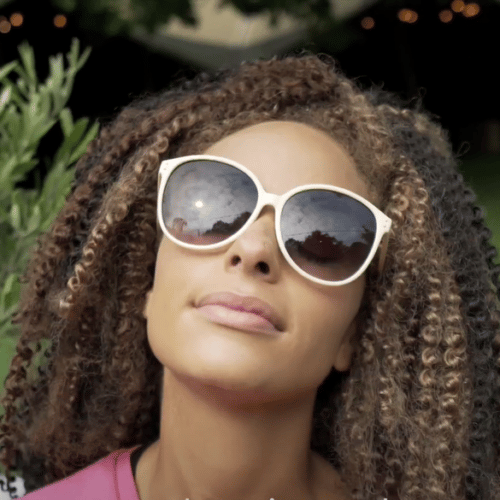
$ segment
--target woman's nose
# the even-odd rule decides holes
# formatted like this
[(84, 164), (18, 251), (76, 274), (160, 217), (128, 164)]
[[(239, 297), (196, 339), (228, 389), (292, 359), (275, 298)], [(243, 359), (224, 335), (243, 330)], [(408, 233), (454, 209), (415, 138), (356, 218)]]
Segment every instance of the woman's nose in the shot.
[(226, 254), (225, 268), (230, 272), (241, 272), (247, 275), (264, 279), (269, 282), (275, 282), (278, 278), (282, 266), (280, 249), (276, 238), (275, 227), (275, 216), (273, 207), (265, 207), (257, 219), (229, 248)]

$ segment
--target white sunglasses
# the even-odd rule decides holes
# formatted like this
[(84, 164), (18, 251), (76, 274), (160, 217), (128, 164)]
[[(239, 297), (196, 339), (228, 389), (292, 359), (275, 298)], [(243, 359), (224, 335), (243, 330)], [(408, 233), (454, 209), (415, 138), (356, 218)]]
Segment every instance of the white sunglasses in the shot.
[[(281, 195), (267, 193), (255, 175), (246, 167), (229, 159), (208, 155), (192, 155), (163, 161), (159, 167), (157, 216), (161, 229), (170, 240), (182, 247), (199, 251), (210, 251), (219, 249), (235, 241), (257, 218), (265, 206), (273, 206), (275, 210), (275, 231), (280, 250), (287, 261), (300, 275), (316, 283), (329, 286), (341, 286), (356, 280), (369, 266), (384, 236), (391, 228), (392, 220), (371, 203), (357, 194), (345, 189), (325, 184), (310, 184), (296, 187)], [(387, 236), (380, 249), (379, 274), (383, 270), (387, 247)]]

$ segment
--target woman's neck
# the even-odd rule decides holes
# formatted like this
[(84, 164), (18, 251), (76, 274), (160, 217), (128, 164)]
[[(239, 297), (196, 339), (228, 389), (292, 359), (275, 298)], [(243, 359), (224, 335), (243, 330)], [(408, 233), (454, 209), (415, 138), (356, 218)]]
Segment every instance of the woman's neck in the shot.
[(341, 489), (337, 474), (326, 462), (310, 450), (310, 432), (315, 394), (280, 402), (265, 400), (265, 396), (220, 389), (191, 380), (181, 379), (165, 368), (160, 429), (160, 439), (148, 448), (139, 462), (137, 470), (137, 482), (141, 500), (278, 500), (305, 500), (322, 498), (321, 491), (328, 491), (330, 499), (335, 498), (335, 489)]

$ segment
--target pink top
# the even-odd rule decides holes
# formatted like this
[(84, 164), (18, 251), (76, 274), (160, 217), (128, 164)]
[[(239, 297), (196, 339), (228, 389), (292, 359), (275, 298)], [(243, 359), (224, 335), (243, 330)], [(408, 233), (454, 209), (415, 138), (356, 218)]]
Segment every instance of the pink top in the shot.
[(132, 471), (130, 455), (140, 444), (131, 448), (118, 450), (77, 472), (72, 475), (43, 487), (24, 496), (23, 499), (34, 500), (140, 500)]

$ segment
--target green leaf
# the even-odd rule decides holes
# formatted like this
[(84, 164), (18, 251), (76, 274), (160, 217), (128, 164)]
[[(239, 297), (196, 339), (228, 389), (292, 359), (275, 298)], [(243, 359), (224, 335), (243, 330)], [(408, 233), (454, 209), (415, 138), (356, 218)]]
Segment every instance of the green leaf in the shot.
[(8, 276), (0, 293), (0, 310), (7, 311), (13, 307), (13, 305), (15, 306), (19, 299), (20, 290), (19, 277), (16, 273), (13, 273)]
[(66, 102), (67, 98), (64, 94), (63, 79), (64, 81), (62, 55), (58, 54), (57, 56), (53, 56), (49, 59), (50, 75), (46, 83), (51, 92), (54, 102), (54, 112), (59, 113), (63, 108)]
[(24, 162), (17, 163), (15, 171), (12, 175), (10, 179), (11, 183), (15, 184), (24, 180), (27, 172), (31, 171), (38, 163), (38, 159), (31, 159)]
[(45, 117), (49, 117), (51, 114), (53, 99), (51, 95), (50, 90), (44, 85), (39, 86), (39, 114), (46, 119)]
[[(65, 163), (58, 163), (47, 174), (43, 188), (38, 201), (42, 209), (42, 214), (50, 214), (50, 218), (54, 213), (54, 217), (63, 205), (66, 197), (70, 190), (72, 181), (74, 177), (74, 168), (66, 169)], [(42, 231), (48, 230), (47, 222), (47, 218), (41, 223)]]
[(9, 86), (4, 88), (0, 94), (0, 115), (11, 99), (12, 88)]
[(26, 190), (22, 189), (16, 189), (12, 192), (10, 216), (12, 226), (19, 234), (19, 236), (25, 236), (25, 223), (28, 219), (30, 211), (30, 195), (26, 193)]
[(24, 69), (28, 78), (28, 83), (32, 85), (29, 86), (34, 88), (34, 87), (38, 82), (35, 69), (35, 60), (34, 55), (33, 48), (26, 43), (24, 43), (19, 46), (19, 51), (23, 66)]
[(55, 164), (63, 163), (66, 165), (71, 164), (70, 159), (73, 150), (77, 145), (81, 138), (84, 133), (88, 123), (88, 119), (82, 118), (76, 122), (71, 130), (69, 130), (70, 134), (66, 136), (64, 141), (58, 150), (55, 156), (54, 161)]
[(78, 144), (84, 134), (89, 122), (89, 118), (80, 118), (74, 125), (74, 127), (68, 139), (69, 144), (73, 147)]
[(61, 128), (62, 128), (64, 136), (67, 137), (70, 135), (72, 130), (74, 126), (72, 116), (70, 111), (68, 108), (64, 108), (60, 113), (59, 117), (60, 117)]
[(43, 122), (43, 116), (42, 119), (38, 120), (40, 124), (35, 128), (32, 129), (31, 137), (31, 144), (37, 145), (41, 138), (46, 135), (49, 130), (55, 125), (56, 121), (55, 119), (49, 121), (45, 123), (40, 123)]
[(2, 231), (0, 238), (1, 247), (0, 248), (0, 257), (2, 257), (2, 266), (0, 269), (0, 283), (3, 283), (6, 275), (12, 271), (11, 263), (9, 261), (16, 250), (16, 242), (14, 239), (14, 231), (9, 221), (9, 224), (1, 224), (0, 227)]
[[(7, 221), (9, 219), (10, 215), (8, 211), (3, 207), (1, 203), (0, 204), (0, 239), (3, 234), (5, 230), (2, 230), (2, 229), (1, 225)], [(2, 249), (0, 245), (0, 247), (0, 252)]]
[(16, 205), (12, 205), (10, 212), (10, 218), (11, 224), (14, 228), (15, 229), (19, 231), (21, 228), (21, 209), (19, 204), (14, 204)]
[(97, 136), (99, 129), (99, 124), (95, 123), (88, 131), (85, 136), (80, 143), (75, 149), (72, 155), (71, 155), (69, 163), (72, 164), (76, 162), (86, 151), (89, 143)]
[(37, 110), (39, 98), (39, 95), (33, 95), (30, 104), (23, 104), (21, 107), (21, 114), (22, 118), (21, 127), (21, 132), (24, 138), (23, 143), (27, 147), (34, 142), (32, 136), (33, 132), (36, 131), (39, 125), (39, 118), (37, 115)]
[(91, 52), (91, 48), (87, 47), (83, 53), (79, 57), (80, 46), (78, 38), (73, 38), (71, 47), (69, 52), (67, 56), (68, 63), (70, 67), (71, 74), (74, 74), (80, 70), (86, 62)]
[[(14, 356), (16, 351), (17, 340), (8, 335), (13, 329), (14, 325), (12, 325), (9, 317), (7, 321), (2, 321), (0, 317), (0, 394), (2, 394), (4, 381), (9, 372), (11, 360)], [(5, 413), (3, 406), (0, 406), (0, 416)]]
[(76, 122), (71, 130), (70, 130), (67, 122), (64, 126), (61, 121), (61, 127), (66, 127), (65, 136), (66, 136), (65, 140), (58, 150), (55, 156), (54, 163), (58, 163), (62, 162), (67, 165), (71, 165), (77, 161), (85, 152), (90, 141), (94, 139), (98, 133), (99, 125), (96, 123), (86, 132), (89, 121), (87, 118), (81, 118)]
[(3, 80), (4, 88), (9, 88), (10, 90), (10, 98), (14, 103), (18, 105), (22, 105), (25, 101), (25, 99), (24, 99), (19, 91), (22, 87), (18, 84), (14, 84), (11, 80), (6, 77)]
[(34, 206), (33, 211), (28, 221), (27, 228), (27, 234), (31, 234), (37, 230), (38, 230), (41, 223), (41, 213), (40, 204), (39, 206), (38, 204)]
[(7, 162), (0, 166), (0, 191), (6, 188), (7, 184), (9, 183), (9, 179), (17, 166), (18, 158), (14, 156), (5, 161)]
[(18, 66), (18, 62), (16, 61), (14, 61), (7, 64), (0, 68), (0, 81), (15, 68)]

